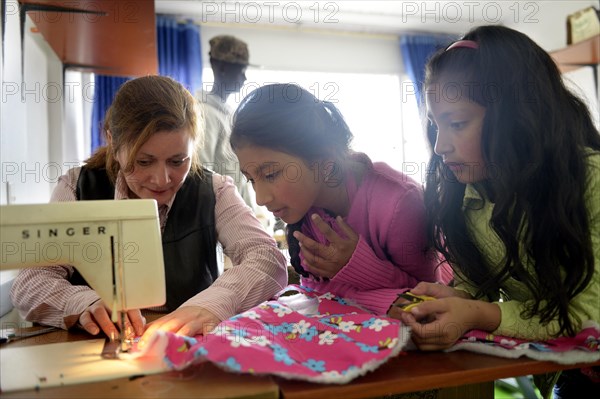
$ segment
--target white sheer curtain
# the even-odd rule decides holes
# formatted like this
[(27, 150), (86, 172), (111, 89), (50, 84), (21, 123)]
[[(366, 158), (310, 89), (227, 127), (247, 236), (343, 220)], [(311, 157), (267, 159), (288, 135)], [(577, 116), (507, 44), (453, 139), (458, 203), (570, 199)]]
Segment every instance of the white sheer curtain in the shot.
[(67, 162), (81, 162), (90, 156), (91, 150), (91, 116), (93, 104), (93, 97), (94, 83), (93, 74), (84, 72), (66, 70), (65, 74), (64, 91), (64, 113), (63, 146), (63, 160)]

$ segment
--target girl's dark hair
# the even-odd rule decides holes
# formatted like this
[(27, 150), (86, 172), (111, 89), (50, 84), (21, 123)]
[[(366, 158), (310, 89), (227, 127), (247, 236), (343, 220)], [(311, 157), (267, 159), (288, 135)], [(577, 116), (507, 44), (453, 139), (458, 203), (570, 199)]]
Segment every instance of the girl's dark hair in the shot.
[[(125, 82), (118, 90), (112, 103), (105, 115), (103, 130), (105, 135), (110, 131), (112, 138), (112, 142), (98, 149), (86, 162), (87, 167), (97, 169), (106, 169), (110, 179), (114, 182), (121, 167), (116, 159), (116, 154), (121, 149), (126, 147), (129, 151), (128, 163), (125, 167), (125, 171), (132, 170), (135, 157), (141, 146), (154, 134), (161, 131), (172, 131), (186, 128), (191, 139), (196, 143), (194, 148), (198, 148), (199, 143), (203, 140), (203, 132), (199, 119), (200, 112), (198, 103), (188, 90), (172, 78), (161, 76), (145, 76)], [(201, 174), (201, 163), (197, 156), (193, 156), (191, 163), (191, 172)]]
[[(343, 179), (339, 166), (350, 151), (350, 146), (353, 136), (339, 111), (332, 103), (320, 100), (306, 90), (295, 84), (269, 84), (256, 89), (244, 98), (234, 114), (230, 143), (233, 149), (249, 146), (263, 147), (289, 154), (302, 159), (310, 167), (326, 167), (318, 161), (327, 159), (335, 161), (329, 167), (337, 168), (330, 172), (330, 178)], [(297, 272), (304, 276), (308, 274), (300, 265), (298, 241), (291, 234), (301, 228), (302, 220), (296, 223), (287, 225), (286, 234), (291, 262)]]
[[(452, 174), (444, 165), (440, 156), (433, 154), (430, 161), (425, 193), (428, 233), (433, 245), (479, 290), (477, 297), (497, 300), (509, 278), (514, 278), (526, 285), (535, 299), (522, 314), (526, 319), (538, 314), (543, 325), (558, 318), (560, 333), (574, 334), (576, 326), (569, 317), (569, 301), (588, 286), (594, 271), (594, 265), (589, 218), (584, 194), (586, 187), (586, 148), (600, 150), (600, 136), (594, 126), (586, 105), (565, 87), (558, 69), (550, 56), (527, 36), (514, 30), (498, 26), (483, 26), (471, 30), (463, 39), (478, 42), (478, 49), (458, 48), (437, 52), (426, 65), (425, 90), (439, 90), (428, 95), (444, 95), (443, 83), (461, 86), (469, 98), (486, 108), (482, 131), (482, 153), (489, 173), (482, 185), (487, 195), (494, 203), (490, 226), (504, 244), (505, 254), (500, 272), (494, 273), (467, 229), (462, 209), (465, 185), (452, 178)], [(432, 145), (436, 134), (428, 134)]]

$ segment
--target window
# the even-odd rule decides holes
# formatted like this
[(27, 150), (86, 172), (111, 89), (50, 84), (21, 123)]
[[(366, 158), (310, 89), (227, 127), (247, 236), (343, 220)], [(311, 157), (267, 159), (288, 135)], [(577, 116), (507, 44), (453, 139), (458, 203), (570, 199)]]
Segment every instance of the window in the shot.
[(424, 184), (426, 176), (426, 168), (430, 157), (431, 151), (424, 129), (414, 90), (414, 84), (408, 77), (404, 77), (401, 87), (402, 117), (402, 127), (404, 134), (404, 161), (401, 171), (408, 175), (417, 181)]
[[(354, 135), (353, 149), (367, 154), (374, 162), (379, 161), (385, 162), (394, 168), (410, 175), (417, 181), (421, 181), (421, 174), (429, 156), (414, 96), (409, 90), (402, 90), (409, 87), (406, 79), (401, 82), (399, 75), (312, 72), (298, 71), (281, 71), (249, 68), (246, 74), (248, 79), (239, 94), (230, 96), (228, 103), (235, 109), (241, 100), (255, 88), (271, 83), (297, 83), (320, 99), (332, 102), (341, 112)], [(212, 68), (204, 68), (202, 79), (206, 82), (213, 82)], [(210, 83), (204, 85), (204, 90), (210, 90)]]

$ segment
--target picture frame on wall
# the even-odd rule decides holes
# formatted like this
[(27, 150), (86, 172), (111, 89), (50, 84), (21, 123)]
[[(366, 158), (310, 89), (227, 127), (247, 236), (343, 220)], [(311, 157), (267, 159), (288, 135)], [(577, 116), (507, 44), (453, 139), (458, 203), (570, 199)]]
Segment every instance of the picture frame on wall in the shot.
[(574, 44), (590, 38), (596, 35), (600, 34), (600, 11), (591, 6), (587, 8), (576, 12), (567, 16), (567, 44)]

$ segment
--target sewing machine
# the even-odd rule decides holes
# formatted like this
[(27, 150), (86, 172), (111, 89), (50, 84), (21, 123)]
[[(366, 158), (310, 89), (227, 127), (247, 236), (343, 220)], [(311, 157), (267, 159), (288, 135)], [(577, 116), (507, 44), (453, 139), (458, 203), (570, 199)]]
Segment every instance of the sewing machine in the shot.
[[(120, 201), (83, 201), (28, 205), (9, 205), (0, 207), (0, 235), (1, 253), (0, 270), (56, 265), (70, 265), (75, 267), (86, 281), (112, 310), (113, 322), (124, 322), (125, 312), (130, 309), (138, 309), (163, 305), (165, 301), (165, 277), (160, 228), (156, 202), (152, 200), (126, 200)], [(113, 355), (117, 358), (120, 351), (126, 351), (124, 329), (118, 339), (111, 340)]]

